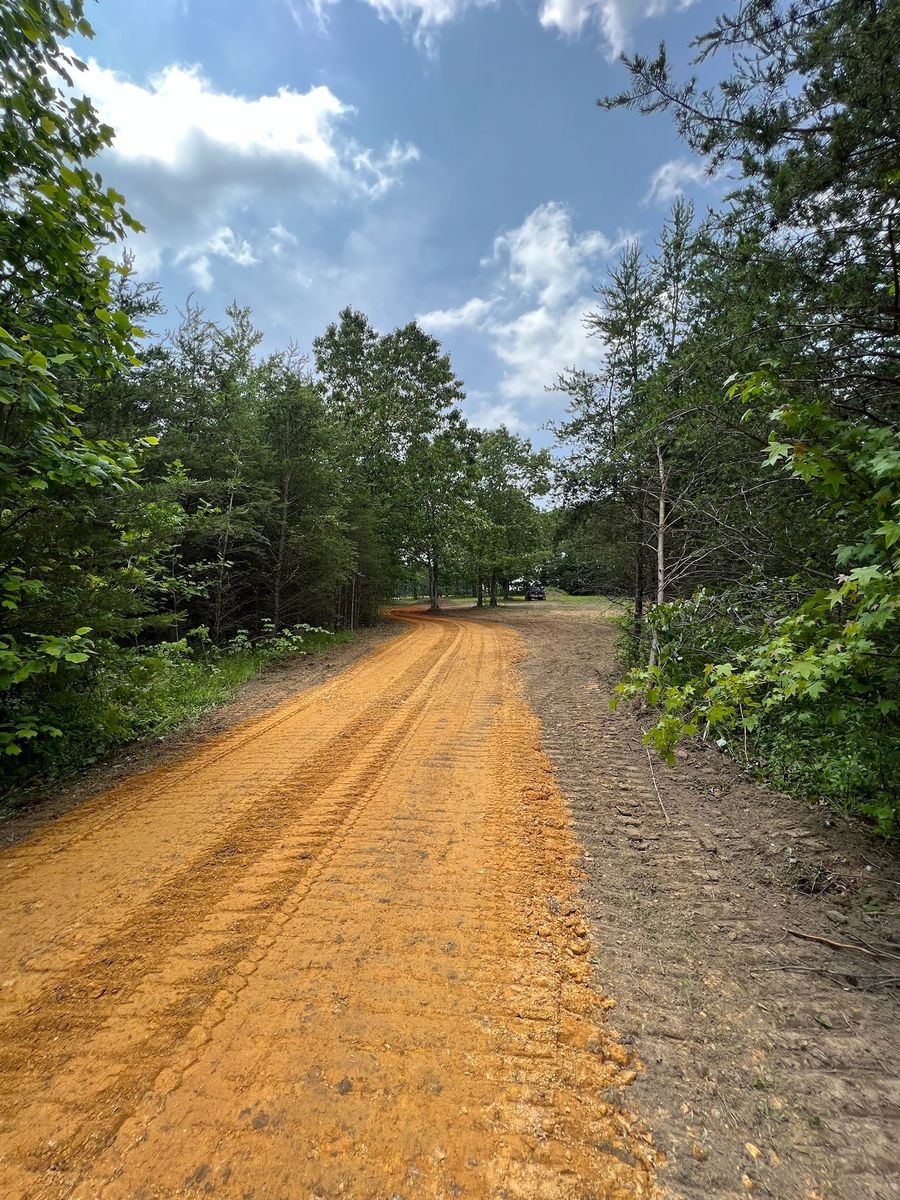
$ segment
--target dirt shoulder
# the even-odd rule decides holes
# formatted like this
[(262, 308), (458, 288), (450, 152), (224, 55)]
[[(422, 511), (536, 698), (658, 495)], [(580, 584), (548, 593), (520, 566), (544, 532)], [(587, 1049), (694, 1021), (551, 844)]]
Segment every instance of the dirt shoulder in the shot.
[(49, 821), (55, 820), (90, 798), (144, 771), (178, 760), (234, 726), (268, 711), (283, 701), (330, 679), (387, 640), (400, 635), (405, 628), (402, 623), (385, 620), (376, 626), (359, 630), (351, 642), (338, 644), (326, 651), (307, 655), (267, 667), (240, 687), (231, 700), (163, 736), (143, 738), (118, 754), (64, 783), (33, 795), (27, 804), (0, 820), (0, 849), (14, 845)]
[[(631, 1093), (668, 1160), (659, 1181), (676, 1196), (708, 1200), (752, 1194), (794, 1200), (886, 1200), (900, 1196), (900, 1161), (895, 1140), (900, 1109), (900, 889), (897, 859), (856, 824), (759, 786), (711, 747), (693, 746), (673, 771), (655, 761), (652, 774), (635, 715), (607, 712), (614, 681), (613, 629), (598, 613), (552, 606), (513, 605), (472, 617), (512, 623), (525, 640), (529, 657), (521, 664), (528, 698), (543, 724), (544, 748), (552, 759), (584, 850), (584, 899), (599, 947), (597, 981), (619, 1001), (613, 1020), (645, 1067)], [(840, 943), (864, 942), (884, 957), (797, 938), (791, 929)]]

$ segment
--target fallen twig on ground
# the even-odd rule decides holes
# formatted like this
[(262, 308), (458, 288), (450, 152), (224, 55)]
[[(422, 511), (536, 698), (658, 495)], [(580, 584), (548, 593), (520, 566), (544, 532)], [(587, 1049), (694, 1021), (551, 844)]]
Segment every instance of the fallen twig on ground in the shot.
[(785, 932), (792, 936), (826, 945), (832, 948), (850, 950), (872, 957), (889, 959), (900, 961), (900, 956), (889, 952), (875, 949), (870, 949), (862, 945), (851, 943), (841, 942), (818, 935), (808, 933), (788, 927), (784, 927)]
[(750, 973), (754, 975), (774, 971), (814, 973), (837, 982), (847, 984), (859, 991), (870, 991), (882, 988), (896, 988), (900, 982), (900, 976), (892, 975), (859, 975), (845, 971), (830, 970), (826, 967), (789, 963), (768, 965), (757, 967)]
[[(665, 819), (667, 825), (670, 824), (670, 819), (662, 799), (660, 791), (658, 787), (649, 748), (645, 746), (645, 751), (647, 756), (651, 777), (654, 787), (659, 805)], [(646, 732), (642, 728), (642, 732), (646, 737)]]

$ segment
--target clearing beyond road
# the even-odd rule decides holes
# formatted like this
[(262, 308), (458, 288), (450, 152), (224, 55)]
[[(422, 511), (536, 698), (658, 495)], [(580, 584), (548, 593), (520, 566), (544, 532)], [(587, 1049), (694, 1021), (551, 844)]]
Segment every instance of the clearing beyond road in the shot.
[(526, 1200), (651, 1197), (656, 1156), (645, 1131), (624, 1105), (622, 1088), (634, 1078), (628, 1054), (604, 1021), (609, 1002), (590, 985), (591, 941), (578, 906), (577, 844), (514, 665), (521, 651), (518, 633), (499, 623), (401, 613), (406, 630), (335, 678), (208, 742), (186, 758), (132, 778), (64, 815), (0, 857), (4, 926), (0, 940), (0, 1060), (3, 1066), (0, 1195), (11, 1198), (143, 1198), (207, 1194), (250, 1199), (504, 1197)]

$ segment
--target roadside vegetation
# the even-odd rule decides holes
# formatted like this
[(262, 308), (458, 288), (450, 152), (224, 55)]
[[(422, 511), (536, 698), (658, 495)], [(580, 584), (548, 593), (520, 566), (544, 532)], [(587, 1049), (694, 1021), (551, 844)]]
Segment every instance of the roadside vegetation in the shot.
[(750, 0), (724, 15), (695, 42), (697, 70), (716, 85), (674, 79), (664, 46), (655, 58), (625, 58), (629, 86), (600, 107), (670, 114), (687, 145), (715, 176), (736, 181), (720, 210), (701, 219), (680, 199), (653, 244), (628, 244), (599, 289), (599, 305), (585, 320), (606, 346), (606, 363), (598, 373), (572, 369), (558, 382), (572, 402), (556, 433), (568, 456), (561, 484), (572, 529), (634, 597), (622, 696), (643, 699), (660, 713), (649, 740), (669, 757), (678, 738), (702, 733), (781, 784), (868, 815), (885, 834), (897, 833), (900, 814), (900, 402), (900, 7), (881, 3), (784, 4)]
[[(152, 648), (108, 647), (101, 661), (89, 666), (68, 685), (61, 681), (47, 694), (45, 717), (59, 732), (54, 736), (34, 740), (28, 764), (31, 780), (44, 785), (56, 782), (146, 736), (161, 736), (231, 699), (240, 686), (266, 668), (295, 660), (300, 656), (320, 653), (353, 637), (349, 630), (336, 633), (301, 625), (277, 633), (270, 629), (253, 638), (244, 630), (218, 647), (198, 631), (176, 641), (161, 641)], [(5, 798), (15, 806), (27, 797), (14, 792)]]
[(734, 186), (717, 211), (700, 217), (680, 199), (653, 242), (628, 244), (599, 287), (585, 326), (606, 348), (602, 370), (568, 369), (556, 383), (571, 403), (555, 429), (557, 456), (504, 429), (478, 430), (463, 417), (464, 388), (442, 346), (415, 322), (384, 332), (347, 306), (310, 346), (266, 352), (249, 310), (235, 304), (217, 321), (192, 302), (168, 311), (158, 288), (133, 274), (123, 240), (141, 226), (93, 163), (113, 137), (77, 86), (81, 65), (65, 47), (74, 30), (89, 36), (82, 0), (15, 0), (0, 12), (0, 258), (0, 604), (0, 796), (71, 770), (145, 733), (162, 730), (220, 699), (264, 662), (302, 652), (376, 617), (392, 595), (457, 593), (489, 606), (510, 599), (517, 581), (541, 580), (574, 606), (582, 596), (626, 596), (623, 695), (658, 709), (648, 740), (670, 759), (679, 737), (704, 735), (781, 784), (866, 814), (884, 834), (896, 833), (900, 811), (900, 422), (900, 8), (849, 0), (795, 5), (749, 0), (695, 41), (699, 72), (719, 85), (673, 79), (666, 52), (624, 60), (627, 87), (600, 107), (671, 114), (689, 149)]
[(435, 606), (445, 570), (461, 574), (495, 599), (504, 579), (532, 570), (546, 554), (547, 526), (533, 499), (549, 489), (549, 457), (505, 430), (482, 431), (467, 425), (459, 406), (465, 394), (446, 354), (415, 322), (383, 334), (349, 307), (317, 338), (309, 356), (295, 348), (264, 354), (250, 311), (235, 304), (220, 323), (189, 300), (181, 312), (167, 313), (157, 286), (135, 279), (121, 239), (140, 227), (119, 193), (103, 184), (91, 162), (113, 139), (77, 86), (82, 66), (65, 46), (72, 33), (91, 35), (81, 0), (16, 0), (0, 12), (0, 70), (4, 81), (0, 133), (0, 336), (0, 588), (4, 618), (0, 641), (0, 798), (36, 781), (57, 778), (142, 734), (162, 731), (220, 699), (266, 661), (308, 651), (330, 635), (371, 621), (405, 578), (420, 579)]

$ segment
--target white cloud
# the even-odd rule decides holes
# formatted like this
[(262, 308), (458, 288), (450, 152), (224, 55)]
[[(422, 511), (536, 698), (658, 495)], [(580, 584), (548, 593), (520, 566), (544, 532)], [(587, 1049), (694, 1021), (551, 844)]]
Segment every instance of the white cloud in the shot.
[(492, 261), (508, 260), (507, 272), (511, 283), (524, 294), (537, 296), (542, 305), (554, 307), (568, 296), (583, 288), (589, 277), (589, 263), (598, 256), (608, 256), (616, 247), (604, 234), (595, 230), (576, 236), (568, 209), (560, 203), (550, 202), (535, 209), (518, 228), (504, 233), (495, 238)]
[[(305, 31), (300, 9), (294, 2), (294, 0), (284, 0), (285, 6), (292, 21), (300, 33), (304, 33)], [(320, 16), (317, 5), (312, 5), (317, 16)]]
[(503, 232), (495, 239), (491, 255), (481, 261), (482, 268), (494, 274), (487, 296), (476, 296), (454, 308), (435, 310), (418, 318), (425, 327), (440, 335), (465, 329), (483, 336), (502, 369), (496, 396), (485, 399), (477, 416), (478, 424), (505, 423), (512, 427), (523, 425), (515, 403), (543, 404), (545, 386), (553, 384), (560, 371), (575, 364), (589, 369), (599, 363), (603, 347), (597, 339), (587, 337), (583, 317), (592, 304), (591, 282), (601, 273), (601, 264), (617, 252), (628, 238), (623, 233), (611, 238), (596, 229), (578, 233), (568, 207), (552, 201), (533, 210), (518, 227)]
[(269, 236), (269, 243), (273, 252), (276, 256), (281, 254), (289, 247), (295, 247), (299, 245), (299, 241), (296, 235), (291, 232), (286, 228), (280, 220), (275, 225), (270, 228), (268, 232)]
[(573, 365), (588, 369), (598, 365), (602, 355), (602, 344), (596, 339), (588, 339), (584, 323), (584, 315), (591, 301), (585, 296), (562, 310), (540, 307), (528, 310), (493, 329), (493, 349), (506, 368), (500, 387), (501, 395), (510, 400), (529, 400), (541, 395), (547, 386), (552, 386), (560, 372)]
[(259, 260), (255, 257), (251, 248), (246, 240), (239, 240), (229, 227), (222, 227), (213, 234), (206, 244), (205, 249), (212, 254), (217, 255), (230, 260), (241, 266), (248, 266), (256, 264)]
[[(103, 172), (128, 197), (130, 208), (149, 232), (134, 244), (140, 271), (154, 273), (167, 258), (188, 270), (198, 287), (211, 287), (213, 260), (239, 266), (253, 266), (262, 251), (287, 255), (293, 247), (280, 214), (326, 212), (341, 204), (357, 205), (375, 201), (395, 185), (418, 155), (417, 148), (394, 141), (381, 151), (359, 145), (345, 130), (355, 111), (324, 85), (300, 93), (284, 86), (269, 96), (246, 97), (218, 91), (196, 66), (170, 65), (145, 84), (137, 84), (91, 61), (80, 80), (102, 118), (116, 130), (113, 147), (104, 155)], [(265, 212), (266, 219), (261, 230), (248, 226)]]
[(420, 324), (438, 334), (462, 328), (478, 329), (486, 327), (487, 319), (495, 306), (495, 301), (474, 297), (456, 308), (432, 311), (418, 317)]
[(186, 262), (197, 286), (203, 290), (209, 290), (214, 282), (211, 266), (211, 258), (217, 257), (243, 267), (255, 265), (259, 262), (248, 242), (238, 238), (230, 227), (224, 226), (216, 230), (205, 242), (198, 246), (183, 248), (175, 258), (176, 266)]
[(81, 81), (102, 117), (115, 127), (115, 152), (128, 160), (151, 160), (163, 167), (189, 170), (200, 144), (225, 151), (238, 160), (274, 158), (300, 161), (325, 174), (339, 174), (342, 160), (334, 143), (334, 128), (339, 119), (351, 112), (326, 86), (315, 87), (302, 94), (283, 87), (274, 95), (251, 99), (215, 91), (197, 67), (170, 66), (151, 79), (148, 87), (137, 85), (91, 61)]
[[(364, 0), (378, 13), (382, 20), (393, 20), (413, 34), (415, 42), (431, 55), (436, 47), (436, 32), (441, 26), (462, 17), (469, 9), (494, 6), (499, 0)], [(339, 0), (308, 0), (321, 25), (323, 25), (325, 8)]]
[[(697, 0), (541, 0), (538, 19), (544, 28), (555, 29), (566, 36), (576, 38), (592, 27), (600, 31), (610, 57), (616, 57), (629, 45), (632, 28), (642, 20), (659, 16), (672, 9), (683, 10)], [(364, 0), (385, 20), (391, 19), (413, 33), (416, 42), (431, 54), (436, 46), (436, 32), (443, 25), (462, 17), (469, 9), (495, 5), (499, 0)], [(322, 29), (325, 25), (326, 9), (339, 0), (306, 0)], [(298, 28), (302, 26), (294, 0), (284, 0)]]
[(600, 29), (610, 57), (616, 57), (629, 46), (632, 28), (642, 20), (659, 16), (672, 9), (682, 10), (690, 6), (696, 0), (543, 0), (538, 19), (545, 28), (553, 28), (570, 37), (578, 37), (587, 27), (594, 26)]
[(381, 195), (394, 185), (404, 167), (420, 158), (418, 148), (410, 144), (405, 145), (395, 140), (389, 145), (384, 153), (379, 156), (369, 149), (360, 150), (352, 156), (352, 164), (360, 179), (364, 181), (370, 196), (374, 198)]
[(467, 412), (472, 424), (481, 429), (496, 429), (502, 426), (513, 432), (524, 429), (525, 425), (512, 403), (508, 401), (497, 402), (478, 392), (470, 392), (467, 398), (468, 402), (466, 406)]
[(663, 163), (652, 175), (648, 191), (642, 203), (656, 202), (662, 204), (669, 204), (684, 191), (686, 185), (697, 187), (705, 187), (716, 181), (716, 176), (709, 173), (703, 163), (686, 159), (674, 159)]

